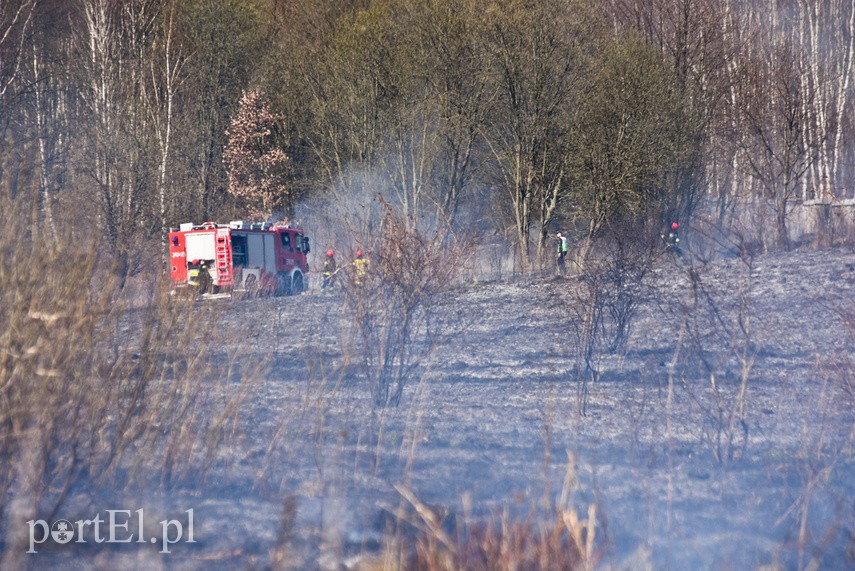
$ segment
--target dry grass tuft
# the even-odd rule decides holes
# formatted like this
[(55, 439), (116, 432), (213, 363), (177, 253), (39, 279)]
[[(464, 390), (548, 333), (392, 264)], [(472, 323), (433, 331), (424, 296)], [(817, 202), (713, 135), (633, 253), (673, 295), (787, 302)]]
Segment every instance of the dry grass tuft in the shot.
[(556, 508), (552, 518), (541, 520), (531, 517), (517, 521), (505, 510), (483, 523), (454, 525), (448, 532), (444, 530), (437, 515), (413, 498), (406, 495), (417, 515), (410, 521), (417, 530), (413, 539), (393, 543), (400, 556), (393, 560), (406, 561), (405, 568), (429, 571), (441, 571), (462, 569), (473, 570), (566, 570), (589, 570), (595, 568), (602, 555), (601, 549), (597, 545), (597, 505), (588, 506), (586, 517), (582, 517), (575, 508)]
[[(575, 461), (573, 455), (569, 454), (564, 483), (558, 498), (545, 513), (532, 504), (526, 517), (515, 516), (507, 508), (485, 519), (472, 520), (468, 517), (451, 517), (446, 510), (424, 505), (409, 488), (395, 485), (409, 509), (399, 509), (398, 518), (404, 525), (399, 525), (397, 533), (387, 536), (384, 569), (404, 568), (428, 571), (473, 570), (593, 570), (603, 557), (605, 540), (597, 534), (599, 525), (597, 504), (589, 504), (584, 518), (572, 503), (572, 490), (576, 482)], [(404, 528), (414, 530), (409, 535), (402, 532)]]

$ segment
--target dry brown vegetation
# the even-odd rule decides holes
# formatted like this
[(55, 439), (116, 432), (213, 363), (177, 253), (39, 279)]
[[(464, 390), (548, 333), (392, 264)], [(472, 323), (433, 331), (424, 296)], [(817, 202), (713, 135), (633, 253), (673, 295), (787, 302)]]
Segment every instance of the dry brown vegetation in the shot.
[(257, 375), (248, 370), (241, 378), (232, 371), (233, 357), (217, 348), (215, 310), (172, 297), (155, 280), (148, 303), (139, 308), (130, 306), (118, 286), (119, 278), (102, 269), (103, 257), (70, 243), (67, 248), (49, 248), (37, 237), (5, 225), (0, 234), (4, 262), (0, 270), (0, 321), (3, 331), (0, 343), (0, 452), (5, 461), (0, 464), (0, 516), (3, 522), (6, 566), (20, 567), (25, 528), (19, 522), (57, 514), (72, 493), (149, 485), (170, 485), (181, 481), (202, 479), (221, 446), (233, 436), (240, 421), (240, 405), (250, 393)]
[(544, 570), (548, 569), (590, 571), (596, 569), (605, 549), (602, 539), (598, 539), (597, 531), (602, 522), (598, 520), (596, 504), (590, 504), (582, 517), (573, 502), (573, 489), (576, 484), (574, 460), (572, 454), (568, 460), (563, 487), (552, 505), (539, 509), (534, 505), (517, 505), (485, 518), (472, 518), (465, 515), (455, 517), (445, 516), (423, 503), (408, 488), (396, 487), (409, 509), (399, 509), (397, 529), (389, 532), (383, 557), (383, 569), (415, 569), (427, 571), (449, 571), (459, 569), (484, 570)]

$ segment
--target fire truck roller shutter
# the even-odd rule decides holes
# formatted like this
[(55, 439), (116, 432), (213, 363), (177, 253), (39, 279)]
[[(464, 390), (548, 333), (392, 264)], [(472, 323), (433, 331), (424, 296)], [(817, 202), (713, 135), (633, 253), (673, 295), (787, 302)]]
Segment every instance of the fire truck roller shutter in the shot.
[(192, 260), (196, 259), (201, 260), (215, 260), (215, 240), (213, 231), (204, 233), (190, 233), (186, 234), (186, 260)]
[(247, 266), (253, 268), (259, 268), (264, 266), (264, 242), (262, 234), (249, 233), (247, 236)]
[(264, 270), (272, 275), (276, 273), (276, 263), (275, 240), (275, 235), (271, 233), (263, 234), (264, 242)]

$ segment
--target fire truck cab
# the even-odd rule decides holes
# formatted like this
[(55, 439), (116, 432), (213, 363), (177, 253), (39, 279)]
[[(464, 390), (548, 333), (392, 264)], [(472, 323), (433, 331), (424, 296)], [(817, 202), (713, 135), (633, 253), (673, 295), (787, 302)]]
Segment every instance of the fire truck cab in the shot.
[[(309, 238), (305, 236), (302, 230), (269, 223), (249, 223), (242, 221), (233, 221), (228, 224), (209, 222), (199, 225), (187, 223), (169, 233), (169, 241), (172, 283), (174, 288), (185, 288), (189, 286), (210, 285), (209, 292), (214, 293), (229, 291), (254, 296), (259, 294), (294, 295), (301, 293), (305, 288), (307, 283), (305, 275), (308, 271), (307, 255), (310, 251)], [(200, 271), (203, 279), (195, 282)]]

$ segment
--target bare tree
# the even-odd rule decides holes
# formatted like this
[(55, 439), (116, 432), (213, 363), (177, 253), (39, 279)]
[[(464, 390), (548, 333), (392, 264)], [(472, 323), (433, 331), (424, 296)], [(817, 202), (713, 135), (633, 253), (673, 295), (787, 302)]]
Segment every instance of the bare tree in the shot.
[[(780, 72), (778, 56), (772, 54), (786, 45), (796, 69), (804, 144), (810, 151), (806, 170), (791, 199), (814, 199), (826, 202), (851, 195), (844, 182), (851, 161), (852, 105), (851, 87), (855, 42), (852, 31), (855, 20), (855, 6), (845, 0), (756, 3), (737, 0), (714, 2), (707, 0), (644, 0), (636, 3), (617, 0), (610, 5), (617, 20), (622, 26), (636, 29), (672, 59), (680, 79), (697, 108), (705, 154), (702, 166), (707, 177), (707, 197), (716, 202), (719, 225), (728, 226), (745, 214), (745, 203), (758, 195), (769, 201), (768, 184), (757, 177), (748, 157), (748, 149), (756, 148), (755, 142), (745, 140), (750, 129), (741, 111), (745, 89), (757, 89), (764, 80), (758, 79), (752, 88), (739, 87), (750, 76), (761, 73), (768, 78)], [(770, 89), (762, 97), (769, 106), (781, 97)], [(767, 116), (763, 121), (771, 129), (771, 119)]]
[(434, 196), (447, 223), (453, 227), (464, 190), (472, 179), (479, 132), (490, 102), (491, 93), (488, 88), (489, 61), (485, 52), (483, 21), (479, 13), (480, 4), (471, 0), (456, 0), (452, 3), (429, 0), (415, 0), (411, 7), (412, 27), (404, 21), (404, 31), (411, 30), (418, 39), (419, 50), (414, 54), (415, 66), (425, 70), (424, 96), (418, 98), (422, 105), (428, 105), (436, 121), (437, 141), (431, 175)]
[(816, 159), (809, 162), (809, 169), (805, 174), (807, 183), (802, 194), (804, 198), (817, 198), (826, 201), (845, 196), (847, 190), (844, 175), (843, 138), (847, 125), (845, 114), (852, 105), (852, 77), (855, 55), (855, 6), (850, 2), (836, 0), (829, 2), (810, 2), (803, 0), (796, 4), (796, 9), (792, 15), (793, 23), (786, 22), (781, 33), (789, 33), (789, 41), (799, 61), (801, 92), (815, 94), (801, 99), (805, 115), (804, 136), (808, 147), (816, 149)]
[(805, 93), (800, 79), (803, 72), (790, 49), (784, 45), (768, 51), (764, 60), (746, 68), (746, 75), (741, 85), (740, 108), (746, 135), (742, 140), (748, 171), (761, 185), (763, 196), (771, 206), (775, 215), (775, 234), (778, 247), (789, 250), (790, 240), (787, 225), (789, 203), (797, 196), (803, 176), (807, 171), (817, 151), (804, 136), (808, 118), (804, 99), (812, 100), (812, 92)]
[[(35, 0), (0, 2), (0, 181), (3, 193), (10, 197), (17, 197), (28, 184), (26, 172), (32, 159), (25, 157), (32, 153), (30, 146), (25, 143), (31, 135), (14, 126), (16, 117), (25, 112), (23, 108), (27, 100), (23, 97), (17, 97), (19, 88), (21, 92), (28, 81), (23, 79), (22, 69), (31, 53), (28, 43), (29, 31), (37, 4)], [(34, 193), (31, 200), (38, 201), (38, 194)]]
[(187, 132), (183, 136), (181, 152), (193, 191), (184, 194), (180, 207), (185, 217), (211, 219), (223, 205), (227, 180), (221, 154), (226, 143), (225, 132), (243, 91), (248, 88), (262, 52), (263, 28), (259, 13), (250, 1), (242, 0), (224, 0), (217, 2), (193, 0), (178, 3), (180, 30), (176, 35), (188, 57), (188, 64), (185, 69), (188, 75), (183, 100), (187, 106)]
[(104, 0), (84, 0), (82, 8), (82, 26), (75, 30), (76, 56), (79, 66), (81, 111), (80, 148), (75, 158), (92, 191), (91, 198), (98, 204), (99, 222), (114, 258), (115, 270), (121, 275), (127, 275), (135, 266), (135, 254), (130, 247), (133, 237), (147, 235), (139, 223), (147, 219), (151, 186), (154, 179), (149, 158), (151, 132), (144, 106), (144, 86), (147, 80), (150, 49), (157, 30), (156, 24), (160, 11), (160, 0), (120, 5)]
[(573, 22), (570, 7), (557, 8), (554, 4), (538, 0), (526, 2), (509, 2), (498, 5), (488, 12), (489, 40), (494, 69), (497, 101), (484, 128), (495, 166), (494, 183), (506, 193), (516, 234), (523, 268), (531, 266), (530, 238), (533, 222), (540, 222), (540, 236), (538, 252), (542, 256), (547, 228), (552, 219), (564, 181), (568, 124), (564, 106), (568, 103), (576, 59), (565, 25)]
[(682, 219), (693, 212), (704, 198), (714, 199), (719, 207), (719, 216), (722, 221), (731, 211), (742, 180), (735, 180), (732, 163), (735, 146), (729, 142), (740, 134), (733, 130), (733, 114), (728, 111), (736, 105), (730, 96), (732, 81), (730, 69), (738, 60), (740, 37), (744, 24), (734, 13), (734, 1), (702, 0), (644, 0), (636, 2), (617, 0), (614, 4), (614, 17), (621, 27), (638, 31), (650, 45), (659, 49), (673, 68), (675, 89), (681, 93), (692, 110), (686, 130), (692, 132), (703, 152), (703, 158), (689, 164), (673, 178), (671, 184), (677, 187), (671, 211)]
[(63, 57), (67, 49), (67, 34), (63, 33), (66, 26), (68, 8), (59, 4), (41, 1), (34, 17), (37, 24), (33, 29), (32, 42), (25, 71), (27, 88), (22, 99), (26, 104), (23, 109), (24, 137), (34, 141), (37, 147), (38, 190), (36, 203), (38, 207), (39, 225), (43, 230), (42, 237), (53, 241), (57, 240), (60, 223), (57, 219), (56, 203), (62, 194), (68, 175), (69, 130), (70, 118), (69, 114), (71, 86), (70, 73)]
[(148, 108), (160, 153), (157, 184), (157, 190), (160, 224), (160, 238), (166, 256), (167, 224), (167, 183), (172, 149), (176, 99), (180, 83), (187, 77), (183, 72), (186, 57), (174, 40), (176, 11), (175, 1), (172, 0), (163, 17), (163, 31), (156, 48), (161, 57), (153, 56), (151, 62), (151, 88), (149, 92), (150, 104)]
[(383, 15), (366, 11), (357, 13), (353, 19), (334, 20), (334, 33), (329, 34), (328, 41), (319, 47), (319, 51), (311, 66), (301, 69), (301, 78), (309, 88), (309, 109), (315, 120), (307, 139), (328, 187), (337, 195), (370, 193), (381, 179), (376, 172), (380, 145), (388, 133), (382, 121), (395, 96), (389, 66), (392, 62), (384, 35)]
[(116, 80), (115, 67), (119, 65), (115, 15), (110, 13), (106, 0), (88, 0), (84, 5), (85, 30), (77, 37), (88, 84), (87, 89), (81, 96), (90, 114), (92, 129), (90, 133), (90, 166), (87, 170), (98, 188), (99, 205), (104, 221), (105, 231), (113, 248), (118, 247), (119, 238), (120, 210), (125, 201), (121, 200), (117, 169), (118, 160), (116, 154), (119, 148), (118, 125), (119, 103), (115, 92), (119, 87)]

